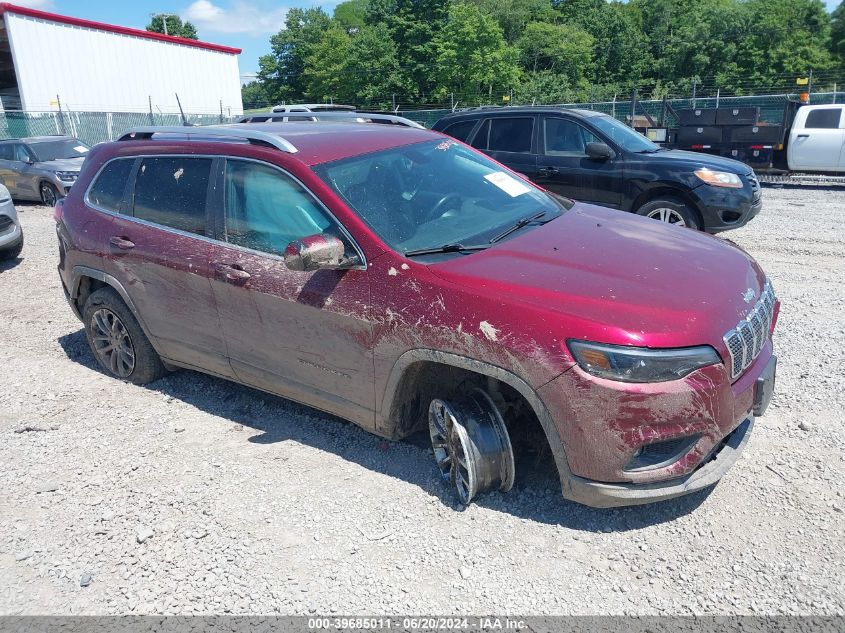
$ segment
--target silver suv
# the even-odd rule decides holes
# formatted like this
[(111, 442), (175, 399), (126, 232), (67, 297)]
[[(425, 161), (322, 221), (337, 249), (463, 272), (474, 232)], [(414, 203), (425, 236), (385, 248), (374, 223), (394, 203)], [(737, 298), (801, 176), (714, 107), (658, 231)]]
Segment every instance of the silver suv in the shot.
[(23, 246), (23, 236), (16, 210), (11, 197), (6, 187), (0, 184), (0, 260), (16, 259), (21, 253)]
[(9, 191), (14, 199), (38, 201), (48, 206), (54, 206), (59, 198), (64, 197), (77, 178), (89, 146), (78, 139), (68, 136), (39, 136), (26, 138), (0, 140), (0, 181)]

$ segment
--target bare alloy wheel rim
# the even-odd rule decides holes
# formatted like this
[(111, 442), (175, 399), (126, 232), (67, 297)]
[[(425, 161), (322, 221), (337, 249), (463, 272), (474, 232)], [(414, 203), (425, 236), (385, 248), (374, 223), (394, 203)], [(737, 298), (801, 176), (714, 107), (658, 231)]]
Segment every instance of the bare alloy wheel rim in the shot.
[(95, 311), (92, 316), (92, 339), (96, 354), (103, 365), (108, 368), (114, 374), (122, 378), (126, 378), (131, 375), (135, 367), (135, 352), (133, 343), (125, 326), (116, 314), (107, 308), (102, 308)]
[(681, 213), (675, 209), (664, 207), (655, 209), (649, 212), (647, 216), (649, 218), (654, 219), (677, 226), (685, 227), (686, 223)]
[(505, 424), (491, 398), (482, 390), (474, 389), (465, 400), (451, 402), (438, 399), (433, 400), (429, 409), (429, 426), (432, 448), (436, 463), (443, 479), (453, 486), (461, 503), (467, 506), (476, 495), (487, 490), (498, 489), (504, 492), (513, 487), (515, 468), (512, 448)]
[(55, 192), (51, 186), (47, 184), (43, 184), (41, 188), (41, 194), (42, 200), (46, 206), (54, 206), (57, 201), (57, 196)]

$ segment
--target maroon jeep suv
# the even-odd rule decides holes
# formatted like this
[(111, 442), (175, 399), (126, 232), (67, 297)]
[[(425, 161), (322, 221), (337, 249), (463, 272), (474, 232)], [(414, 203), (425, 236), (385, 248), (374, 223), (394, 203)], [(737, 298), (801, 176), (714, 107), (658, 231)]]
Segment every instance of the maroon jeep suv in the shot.
[(464, 504), (487, 489), (509, 490), (515, 480), (514, 449), (539, 436), (554, 456), (564, 497), (592, 506), (634, 505), (674, 497), (714, 485), (734, 463), (772, 395), (775, 371), (772, 336), (780, 305), (763, 271), (744, 251), (718, 238), (552, 195), (472, 148), (438, 133), (410, 127), (348, 122), (301, 122), (186, 128), (139, 128), (91, 150), (77, 182), (56, 212), (60, 252), (59, 272), (70, 306), (83, 322), (92, 352), (105, 372), (136, 384), (149, 383), (176, 368), (194, 369), (277, 394), (343, 417), (378, 435), (393, 439), (428, 430), (436, 466)]

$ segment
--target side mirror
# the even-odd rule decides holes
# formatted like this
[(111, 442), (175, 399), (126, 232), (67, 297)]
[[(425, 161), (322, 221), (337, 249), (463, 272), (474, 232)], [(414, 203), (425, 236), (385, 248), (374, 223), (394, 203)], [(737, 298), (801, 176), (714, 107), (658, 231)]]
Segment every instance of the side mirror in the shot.
[(285, 265), (292, 271), (312, 271), (325, 268), (340, 268), (344, 263), (345, 244), (335, 236), (324, 234), (316, 234), (292, 241), (286, 248), (283, 257)]
[(609, 146), (604, 143), (591, 142), (586, 144), (586, 153), (589, 158), (595, 160), (608, 160), (614, 157), (614, 152)]

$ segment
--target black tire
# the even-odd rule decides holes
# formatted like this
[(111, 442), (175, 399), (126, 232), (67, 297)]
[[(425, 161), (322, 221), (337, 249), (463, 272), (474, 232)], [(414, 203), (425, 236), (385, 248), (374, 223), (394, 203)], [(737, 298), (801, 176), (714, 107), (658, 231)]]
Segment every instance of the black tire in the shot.
[(0, 260), (10, 260), (18, 258), (22, 251), (24, 243), (23, 235), (22, 234), (20, 240), (15, 244), (9, 247), (5, 247), (0, 250)]
[[(135, 317), (114, 289), (108, 287), (99, 289), (90, 295), (83, 308), (83, 320), (88, 344), (97, 362), (106, 373), (119, 379), (141, 385), (160, 379), (168, 373), (159, 356), (144, 333)], [(102, 334), (105, 331), (117, 332), (112, 340), (107, 340)], [(127, 342), (131, 353), (131, 367), (128, 361)], [(122, 342), (118, 345), (113, 344), (118, 338)], [(110, 347), (113, 351), (110, 356), (106, 350)], [(117, 319), (118, 327), (113, 319)]]
[(682, 226), (697, 230), (701, 229), (701, 223), (696, 212), (680, 199), (672, 197), (665, 197), (652, 200), (647, 202), (638, 209), (636, 213), (643, 216), (666, 222), (670, 224)]
[(40, 184), (39, 190), (42, 204), (46, 206), (53, 207), (57, 203), (61, 196), (57, 188), (52, 184), (45, 181)]

